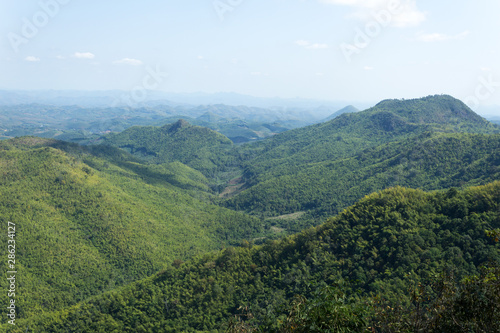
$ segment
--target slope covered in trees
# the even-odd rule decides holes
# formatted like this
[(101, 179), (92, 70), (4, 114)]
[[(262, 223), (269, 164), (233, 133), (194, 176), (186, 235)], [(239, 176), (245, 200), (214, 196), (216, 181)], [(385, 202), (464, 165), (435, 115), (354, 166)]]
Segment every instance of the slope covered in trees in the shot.
[(411, 123), (422, 124), (444, 125), (444, 128), (454, 128), (463, 131), (470, 130), (475, 132), (480, 131), (486, 131), (494, 127), (485, 119), (478, 115), (462, 102), (448, 95), (435, 95), (417, 99), (405, 100), (401, 100), (395, 99), (382, 101), (369, 110), (381, 112), (388, 111), (396, 114), (406, 119)]
[[(17, 268), (20, 272), (17, 284), (19, 297), (16, 301), (19, 317), (26, 317), (70, 305), (102, 292), (147, 276), (163, 268), (166, 262), (181, 260), (231, 244), (238, 244), (241, 239), (261, 236), (260, 220), (210, 204), (207, 192), (206, 178), (198, 172), (178, 162), (162, 165), (147, 166), (136, 162), (131, 156), (119, 150), (108, 147), (96, 147), (88, 149), (58, 141), (29, 137), (0, 141), (0, 219), (5, 227), (10, 220), (16, 225)], [(7, 261), (1, 260), (0, 270), (6, 272)], [(2, 243), (7, 245), (7, 231), (1, 234)], [(0, 299), (1, 307), (6, 308), (6, 297)], [(3, 280), (0, 284), (4, 289), (9, 281)]]
[[(253, 319), (249, 322), (276, 325), (283, 323), (282, 306), (288, 307), (296, 295), (315, 298), (322, 285), (339, 285), (342, 293), (352, 294), (353, 289), (360, 288), (362, 297), (379, 293), (393, 302), (404, 300), (411, 301), (406, 288), (433, 281), (435, 275), (453, 268), (457, 278), (478, 274), (480, 264), (500, 261), (500, 246), (487, 236), (486, 230), (500, 228), (500, 182), (494, 183), (461, 191), (455, 189), (429, 193), (397, 187), (370, 195), (319, 227), (306, 230), (297, 235), (263, 245), (229, 248), (217, 253), (204, 254), (181, 265), (175, 264), (153, 276), (115, 291), (107, 293), (62, 311), (18, 322), (20, 328), (29, 325), (33, 331), (64, 332), (69, 329), (74, 331), (133, 332), (151, 332), (207, 331), (214, 332), (242, 309), (250, 309)], [(342, 287), (342, 281), (351, 281), (351, 287)], [(337, 301), (342, 303), (344, 298), (338, 296)]]
[(390, 100), (381, 102), (374, 107), (362, 112), (344, 114), (328, 122), (285, 132), (272, 138), (247, 147), (246, 154), (253, 154), (251, 158), (244, 164), (246, 180), (252, 185), (266, 178), (270, 178), (283, 174), (282, 166), (299, 166), (310, 163), (335, 160), (353, 155), (365, 149), (389, 142), (393, 142), (424, 133), (429, 131), (491, 134), (500, 132), (500, 127), (489, 122), (476, 114), (462, 102), (449, 96), (430, 96), (425, 98), (410, 100)]
[[(428, 190), (484, 184), (500, 178), (500, 135), (468, 134), (439, 134), (427, 132), (421, 135), (363, 150), (351, 157), (330, 161), (306, 164), (299, 167), (283, 167), (274, 169), (278, 176), (263, 180), (249, 189), (226, 201), (226, 205), (231, 208), (268, 216), (282, 215), (302, 211), (310, 211), (310, 216), (322, 217), (334, 215), (368, 193), (397, 185)], [(283, 227), (292, 227), (289, 221), (285, 221)], [(300, 231), (301, 226), (297, 225), (292, 231)]]
[(133, 155), (138, 156), (154, 163), (163, 163), (175, 161), (179, 161), (207, 175), (213, 175), (217, 168), (226, 163), (228, 157), (227, 153), (232, 147), (232, 142), (226, 137), (218, 133), (207, 128), (192, 125), (181, 118), (177, 123), (165, 125), (161, 127), (133, 127), (124, 131), (124, 132), (106, 137), (104, 143), (125, 149)]

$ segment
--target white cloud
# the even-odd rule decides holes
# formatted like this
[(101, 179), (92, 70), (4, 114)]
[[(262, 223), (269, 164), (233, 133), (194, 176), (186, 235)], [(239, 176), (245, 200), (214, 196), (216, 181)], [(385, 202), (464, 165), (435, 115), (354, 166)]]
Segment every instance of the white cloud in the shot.
[(201, 55), (200, 55), (198, 56), (197, 57), (198, 60), (202, 60), (205, 58)]
[(417, 26), (426, 19), (426, 14), (418, 9), (416, 4), (416, 0), (319, 0), (320, 2), (354, 7), (353, 17), (366, 21), (375, 20), (382, 13), (390, 13), (390, 25), (396, 27), (406, 27)]
[(297, 45), (303, 47), (307, 49), (324, 49), (328, 48), (328, 46), (327, 44), (311, 43), (308, 41), (302, 40), (298, 40), (294, 43)]
[(73, 56), (74, 57), (80, 59), (94, 59), (95, 57), (95, 55), (89, 52), (85, 52), (83, 53), (79, 52), (75, 52)]
[(127, 58), (126, 58), (112, 62), (115, 64), (124, 65), (139, 66), (143, 64), (143, 62), (139, 60), (135, 59)]
[(422, 33), (418, 33), (416, 37), (418, 41), (427, 42), (439, 42), (451, 40), (461, 40), (467, 37), (470, 33), (469, 31), (465, 31), (461, 33), (456, 35), (450, 35), (438, 33), (432, 33), (426, 34)]
[(40, 60), (41, 59), (33, 56), (27, 56), (25, 59), (26, 61), (31, 62), (39, 62)]
[(265, 73), (256, 71), (257, 72), (250, 72), (250, 75), (255, 76), (267, 76), (265, 77), (269, 76), (269, 73)]
[(65, 58), (65, 57), (61, 55), (57, 55), (56, 58), (60, 60), (64, 60)]
[(300, 46), (301, 46), (305, 47), (309, 45), (309, 42), (304, 40), (297, 40), (295, 43)]
[(391, 23), (392, 26), (404, 28), (404, 27), (408, 27), (417, 26), (426, 20), (426, 14), (417, 9), (416, 0), (401, 0), (399, 8), (398, 6), (397, 12), (393, 19)]
[(370, 66), (366, 66), (365, 65), (364, 70), (369, 71), (373, 70), (374, 68)]

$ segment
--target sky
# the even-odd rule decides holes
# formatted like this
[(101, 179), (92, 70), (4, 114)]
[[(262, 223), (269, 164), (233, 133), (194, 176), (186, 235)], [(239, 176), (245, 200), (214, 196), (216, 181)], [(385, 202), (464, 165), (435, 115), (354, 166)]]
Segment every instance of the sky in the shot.
[(144, 0), (140, 1), (96, 0), (51, 0), (29, 1), (0, 0), (0, 89), (130, 90), (151, 89), (172, 92), (233, 92), (261, 97), (302, 98), (372, 102), (390, 98), (415, 98), (436, 94), (449, 94), (462, 100), (474, 109), (500, 104), (500, 1), (496, 0), (192, 0)]

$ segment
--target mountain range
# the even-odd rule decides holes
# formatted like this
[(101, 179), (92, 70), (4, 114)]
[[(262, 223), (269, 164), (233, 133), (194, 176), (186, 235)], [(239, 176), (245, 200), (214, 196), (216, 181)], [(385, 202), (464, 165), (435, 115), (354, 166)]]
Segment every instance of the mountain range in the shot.
[[(18, 325), (13, 329), (3, 317), (0, 332), (23, 332), (28, 328), (38, 332), (218, 332), (235, 326), (285, 333), (287, 324), (298, 318), (296, 304), (335, 304), (362, 321), (354, 321), (360, 331), (383, 322), (373, 300), (381, 298), (394, 309), (400, 304), (408, 317), (414, 303), (407, 291), (420, 283), (431, 293), (437, 275), (452, 271), (458, 278), (447, 282), (464, 289), (457, 281), (466, 278), (489, 288), (488, 280), (480, 280), (488, 261), (493, 268), (500, 260), (500, 246), (487, 235), (499, 228), (500, 127), (480, 117), (460, 101), (444, 94), (411, 100), (386, 100), (362, 112), (350, 106), (315, 124), (298, 128), (263, 125), (271, 134), (244, 145), (202, 124), (248, 126), (231, 117), (232, 107), (200, 109), (196, 118), (181, 119), (168, 112), (154, 115), (155, 123), (137, 124), (118, 133), (98, 134), (85, 146), (48, 138), (22, 136), (0, 142), (0, 219), (16, 223), (19, 265)], [(441, 309), (441, 331), (453, 324), (451, 305)], [(325, 303), (323, 289), (335, 293)], [(458, 292), (448, 300), (461, 305)], [(43, 112), (57, 119), (49, 108)], [(6, 262), (0, 262), (0, 267), (6, 271)], [(463, 323), (474, 321), (465, 315)], [(4, 297), (0, 306), (8, 307)], [(7, 289), (7, 279), (0, 284)]]

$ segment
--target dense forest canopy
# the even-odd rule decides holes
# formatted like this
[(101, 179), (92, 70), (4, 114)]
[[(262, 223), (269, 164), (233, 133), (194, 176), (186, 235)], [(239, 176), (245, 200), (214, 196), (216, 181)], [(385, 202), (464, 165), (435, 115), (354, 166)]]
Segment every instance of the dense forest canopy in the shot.
[(279, 241), (271, 241), (261, 246), (247, 246), (239, 248), (229, 248), (217, 253), (205, 254), (181, 264), (174, 262), (165, 270), (151, 277), (118, 290), (109, 292), (63, 311), (43, 315), (29, 322), (34, 331), (64, 332), (67, 328), (96, 331), (100, 329), (107, 332), (150, 332), (208, 331), (218, 329), (242, 307), (250, 309), (256, 322), (264, 323), (273, 318), (277, 321), (282, 306), (287, 306), (296, 294), (312, 297), (324, 285), (338, 285), (343, 281), (351, 282), (347, 290), (360, 289), (362, 299), (374, 295), (383, 295), (395, 304), (402, 300), (411, 301), (406, 291), (416, 284), (428, 284), (441, 273), (452, 270), (458, 279), (479, 274), (481, 265), (493, 261), (498, 263), (500, 259), (500, 246), (489, 237), (485, 231), (500, 228), (500, 182), (461, 191), (453, 189), (431, 193), (397, 187), (370, 195), (320, 226)]

